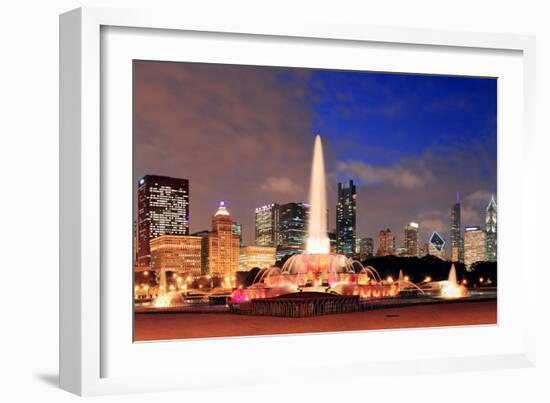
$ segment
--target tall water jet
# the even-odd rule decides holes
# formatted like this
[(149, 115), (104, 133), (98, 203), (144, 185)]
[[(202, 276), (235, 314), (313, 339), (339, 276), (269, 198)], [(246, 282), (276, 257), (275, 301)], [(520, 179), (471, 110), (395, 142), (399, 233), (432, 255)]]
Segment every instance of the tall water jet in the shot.
[(310, 292), (357, 296), (363, 299), (387, 297), (395, 297), (399, 291), (397, 283), (393, 284), (384, 284), (375, 269), (371, 267), (363, 267), (361, 263), (350, 258), (343, 254), (330, 253), (330, 242), (327, 232), (327, 212), (326, 189), (323, 150), (321, 138), (318, 134), (315, 139), (310, 185), (308, 227), (305, 252), (288, 257), (281, 268), (275, 267), (264, 270), (257, 275), (253, 284), (245, 289), (238, 289), (233, 292), (231, 300), (237, 302), (249, 301), (260, 298), (269, 298), (296, 292)]
[(306, 252), (309, 254), (330, 254), (330, 241), (327, 235), (327, 223), (326, 216), (327, 212), (326, 203), (326, 189), (323, 150), (320, 135), (316, 135), (314, 149), (312, 164), (309, 201), (310, 201), (310, 213), (308, 225), (308, 234), (306, 246)]
[(153, 305), (157, 308), (165, 308), (170, 306), (171, 304), (172, 295), (167, 292), (167, 288), (166, 273), (165, 268), (161, 268), (159, 275), (159, 283), (157, 296), (154, 301)]
[(462, 298), (467, 296), (467, 290), (465, 286), (461, 284), (458, 284), (457, 278), (456, 269), (454, 264), (452, 264), (449, 273), (447, 281), (440, 282), (441, 286), (441, 297), (448, 299)]
[(158, 295), (160, 296), (164, 296), (166, 293), (167, 295), (167, 289), (166, 272), (164, 267), (160, 270), (159, 288)]
[(453, 263), (449, 272), (448, 278), (448, 282), (452, 283), (453, 284), (457, 284), (457, 280), (456, 269), (454, 263)]

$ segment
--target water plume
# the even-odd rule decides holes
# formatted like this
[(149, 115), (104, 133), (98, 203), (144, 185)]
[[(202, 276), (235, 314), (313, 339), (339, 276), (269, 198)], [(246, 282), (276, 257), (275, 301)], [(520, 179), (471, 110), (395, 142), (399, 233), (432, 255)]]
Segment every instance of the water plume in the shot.
[(323, 149), (321, 139), (318, 134), (315, 139), (314, 150), (312, 164), (309, 201), (310, 201), (310, 213), (308, 225), (308, 233), (306, 247), (307, 254), (330, 254), (330, 241), (327, 235), (327, 225), (326, 188)]

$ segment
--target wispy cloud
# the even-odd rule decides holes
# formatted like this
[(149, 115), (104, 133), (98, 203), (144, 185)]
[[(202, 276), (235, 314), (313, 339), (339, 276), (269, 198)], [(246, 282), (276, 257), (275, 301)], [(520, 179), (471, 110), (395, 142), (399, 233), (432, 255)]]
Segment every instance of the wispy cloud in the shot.
[(376, 166), (358, 161), (352, 162), (338, 162), (337, 169), (349, 175), (358, 179), (366, 185), (390, 184), (398, 188), (410, 189), (419, 186), (424, 186), (429, 179), (428, 175), (400, 166), (390, 167)]
[(462, 222), (464, 226), (473, 225), (477, 225), (483, 227), (485, 210), (492, 196), (491, 192), (485, 189), (480, 189), (465, 196), (462, 203), (461, 214)]
[(260, 185), (260, 189), (265, 192), (272, 192), (285, 194), (292, 195), (303, 192), (303, 187), (294, 182), (291, 178), (287, 177), (272, 177), (267, 178), (265, 182)]
[[(149, 173), (190, 178), (191, 230), (207, 229), (219, 200), (224, 200), (235, 219), (243, 224), (245, 243), (254, 239), (254, 208), (269, 202), (307, 201), (314, 129), (323, 135), (327, 173), (327, 192), (332, 228), (336, 201), (336, 182), (353, 178), (358, 183), (358, 236), (375, 236), (379, 230), (390, 227), (401, 243), (404, 226), (411, 221), (419, 222), (423, 242), (435, 230), (447, 239), (451, 208), (458, 190), (463, 196), (463, 225), (480, 225), (491, 192), (496, 192), (496, 112), (477, 113), (489, 97), (470, 96), (465, 101), (455, 97), (443, 103), (440, 95), (472, 92), (461, 84), (450, 91), (438, 85), (439, 80), (426, 80), (434, 86), (427, 89), (425, 80), (418, 76), (356, 74), (350, 79), (311, 81), (313, 76), (323, 77), (327, 72), (314, 73), (310, 70), (187, 63), (137, 62), (134, 69), (134, 179)], [(475, 124), (463, 125), (465, 116), (477, 119)], [(424, 100), (437, 101), (433, 112)], [(484, 128), (480, 121), (491, 115)]]
[(136, 62), (134, 66), (134, 109), (135, 181), (144, 174), (160, 174), (190, 179), (190, 210), (192, 231), (210, 228), (211, 217), (219, 200), (224, 200), (235, 220), (242, 223), (246, 243), (253, 239), (254, 225), (254, 208), (269, 202), (305, 201), (308, 193), (297, 184), (308, 184), (313, 137), (310, 126), (312, 112), (307, 101), (307, 87), (304, 82), (309, 71), (271, 68), (186, 63)]

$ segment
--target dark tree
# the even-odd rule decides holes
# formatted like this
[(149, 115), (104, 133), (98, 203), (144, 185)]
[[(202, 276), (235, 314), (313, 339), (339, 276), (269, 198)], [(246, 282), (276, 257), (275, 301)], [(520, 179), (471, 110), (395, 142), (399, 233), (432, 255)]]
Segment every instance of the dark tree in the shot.
[[(432, 255), (427, 255), (420, 258), (416, 257), (403, 257), (393, 256), (373, 257), (362, 262), (364, 266), (372, 266), (379, 272), (382, 278), (392, 276), (395, 280), (398, 276), (400, 270), (411, 279), (410, 280), (417, 283), (422, 281), (429, 276), (434, 281), (447, 280), (452, 262), (446, 261)], [(472, 272), (467, 272), (464, 263), (454, 262), (458, 280), (466, 279), (470, 284), (473, 278), (478, 278), (480, 275), (485, 277), (489, 276), (496, 286), (496, 263), (486, 262), (480, 262), (473, 265)]]

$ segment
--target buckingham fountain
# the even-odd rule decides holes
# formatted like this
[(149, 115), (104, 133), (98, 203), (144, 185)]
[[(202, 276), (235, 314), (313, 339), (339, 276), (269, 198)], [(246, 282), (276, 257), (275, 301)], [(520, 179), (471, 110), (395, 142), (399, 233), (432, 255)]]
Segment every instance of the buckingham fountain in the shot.
[[(330, 252), (330, 242), (327, 232), (326, 210), (327, 210), (324, 161), (321, 137), (317, 134), (314, 146), (309, 194), (310, 210), (305, 252), (291, 256), (281, 267), (271, 267), (260, 270), (249, 287), (234, 289), (229, 299), (229, 305), (240, 312), (244, 306), (250, 314), (300, 317), (332, 313), (352, 312), (358, 310), (361, 303), (369, 300), (382, 299), (414, 294), (446, 299), (462, 298), (468, 295), (465, 286), (457, 282), (454, 263), (451, 267), (447, 281), (427, 282), (420, 286), (411, 282), (401, 271), (397, 280), (390, 278), (383, 279), (373, 266), (364, 266), (359, 262), (343, 255)], [(183, 301), (180, 293), (167, 291), (165, 273), (160, 272), (160, 292), (154, 303), (155, 308), (167, 308), (181, 305)]]
[(376, 298), (397, 296), (400, 289), (399, 282), (383, 280), (375, 269), (369, 266), (365, 267), (359, 262), (342, 255), (330, 252), (330, 241), (327, 234), (326, 209), (326, 188), (323, 149), (321, 138), (318, 134), (315, 139), (311, 175), (309, 199), (310, 203), (310, 210), (305, 252), (291, 256), (281, 268), (275, 267), (264, 269), (259, 272), (251, 286), (244, 289), (235, 290), (232, 296), (232, 301), (237, 302), (250, 301), (263, 298), (312, 298), (314, 294), (318, 298), (329, 296), (351, 296), (360, 299)]

